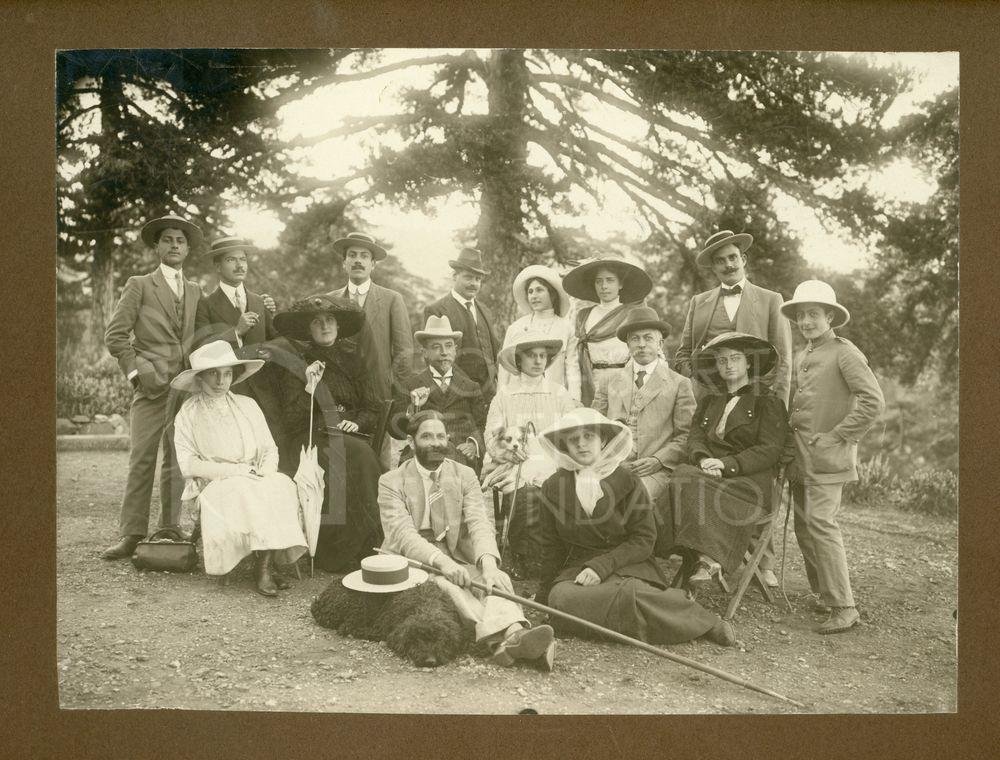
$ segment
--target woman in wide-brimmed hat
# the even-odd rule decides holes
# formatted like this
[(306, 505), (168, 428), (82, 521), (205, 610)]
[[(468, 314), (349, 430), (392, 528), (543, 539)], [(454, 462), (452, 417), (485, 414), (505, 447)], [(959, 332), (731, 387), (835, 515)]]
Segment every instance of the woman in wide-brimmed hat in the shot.
[(282, 411), (280, 443), (282, 471), (295, 474), (302, 448), (308, 444), (312, 422), (312, 440), (317, 449), (319, 463), (326, 473), (325, 492), (315, 564), (333, 573), (353, 569), (382, 539), (377, 500), (377, 482), (382, 470), (368, 439), (377, 424), (379, 411), (363, 358), (342, 346), (341, 339), (358, 333), (364, 324), (364, 313), (349, 300), (323, 294), (302, 299), (274, 317), (274, 327), (284, 337), (268, 344), (270, 363)]
[(617, 337), (616, 332), (632, 310), (641, 304), (652, 288), (652, 281), (643, 269), (621, 259), (605, 258), (581, 264), (569, 272), (562, 282), (566, 292), (573, 297), (596, 304), (578, 309), (574, 322), (573, 335), (567, 348), (567, 375), (570, 394), (587, 406), (591, 405), (596, 389), (605, 387), (614, 370), (622, 368), (629, 359), (628, 347)]
[(509, 495), (508, 501), (517, 500), (510, 526), (510, 544), (520, 567), (516, 573), (530, 572), (537, 559), (537, 510), (532, 497), (537, 488), (553, 471), (553, 464), (541, 454), (535, 433), (552, 424), (559, 416), (577, 405), (564, 387), (547, 379), (546, 373), (562, 347), (562, 340), (542, 334), (526, 333), (500, 351), (497, 363), (511, 373), (512, 380), (499, 389), (491, 402), (487, 416), (484, 437), (487, 451), (483, 466), (483, 484), (485, 489), (495, 489)]
[(669, 490), (660, 496), (658, 507), (664, 515), (660, 549), (673, 549), (683, 555), (692, 571), (687, 582), (694, 587), (710, 582), (712, 576), (737, 570), (757, 526), (769, 519), (774, 479), (785, 449), (788, 432), (785, 404), (758, 381), (777, 363), (777, 351), (769, 342), (748, 334), (727, 331), (711, 340), (694, 358), (696, 371), (716, 391), (704, 397), (696, 408), (687, 442), (688, 462), (673, 469)]
[[(648, 496), (639, 479), (623, 465), (633, 446), (630, 428), (589, 408), (577, 408), (540, 433), (540, 447), (558, 469), (542, 484), (540, 533), (542, 549), (540, 584), (535, 600), (650, 643), (673, 644), (704, 636), (725, 646), (734, 644), (733, 627), (670, 585), (654, 557), (656, 527)], [(587, 631), (556, 619), (553, 624), (565, 632), (587, 635)]]
[[(504, 337), (502, 347), (509, 346), (528, 333), (545, 335), (563, 341), (562, 347), (546, 371), (546, 378), (568, 388), (565, 358), (573, 326), (567, 318), (570, 308), (570, 298), (563, 288), (561, 276), (551, 267), (540, 265), (529, 265), (520, 271), (515, 278), (512, 287), (513, 296), (520, 315), (508, 328)], [(501, 365), (498, 369), (497, 386), (505, 386), (514, 376)]]
[(191, 392), (174, 420), (174, 444), (179, 468), (187, 480), (182, 500), (197, 500), (203, 541), (206, 574), (224, 576), (252, 551), (256, 556), (256, 589), (266, 596), (275, 596), (278, 587), (287, 587), (283, 578), (272, 574), (272, 559), (279, 563), (292, 563), (306, 551), (306, 542), (298, 517), (298, 499), (293, 481), (278, 471), (279, 453), (260, 408), (252, 398), (232, 393), (229, 389), (262, 369), (264, 360), (239, 360), (228, 342), (215, 340), (190, 353), (191, 368), (177, 375), (170, 384), (174, 389)]

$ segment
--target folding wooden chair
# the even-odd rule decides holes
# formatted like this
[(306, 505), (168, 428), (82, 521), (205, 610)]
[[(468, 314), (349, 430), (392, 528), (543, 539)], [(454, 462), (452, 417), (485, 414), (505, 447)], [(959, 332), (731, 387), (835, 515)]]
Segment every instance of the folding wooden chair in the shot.
[(381, 453), (382, 446), (386, 433), (388, 429), (388, 425), (394, 403), (392, 399), (386, 399), (379, 402), (380, 408), (378, 419), (375, 427), (369, 439), (371, 446), (377, 456)]

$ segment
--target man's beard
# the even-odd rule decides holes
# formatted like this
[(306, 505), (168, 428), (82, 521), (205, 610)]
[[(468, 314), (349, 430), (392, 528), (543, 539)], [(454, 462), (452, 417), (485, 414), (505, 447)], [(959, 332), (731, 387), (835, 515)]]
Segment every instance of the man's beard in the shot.
[(414, 454), (418, 463), (426, 469), (433, 470), (437, 468), (446, 457), (447, 449), (445, 446), (439, 446), (433, 445), (424, 447), (416, 446)]

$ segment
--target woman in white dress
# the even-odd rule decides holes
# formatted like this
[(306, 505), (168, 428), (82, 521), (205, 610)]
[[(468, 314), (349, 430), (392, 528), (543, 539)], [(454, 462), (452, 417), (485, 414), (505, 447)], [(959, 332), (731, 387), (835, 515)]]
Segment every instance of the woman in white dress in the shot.
[[(509, 347), (527, 334), (541, 335), (562, 340), (562, 347), (544, 373), (547, 379), (569, 389), (579, 386), (579, 369), (577, 365), (566, 362), (566, 349), (574, 328), (567, 317), (571, 307), (570, 299), (562, 285), (562, 278), (554, 269), (543, 265), (530, 265), (521, 270), (515, 278), (512, 288), (513, 295), (520, 317), (509, 326), (505, 334), (502, 347)], [(515, 375), (500, 364), (497, 379), (498, 388), (507, 385)]]
[(228, 342), (215, 340), (190, 353), (191, 369), (181, 373), (170, 383), (175, 389), (192, 392), (175, 417), (174, 444), (179, 468), (187, 480), (182, 500), (198, 499), (206, 574), (224, 576), (253, 551), (256, 557), (255, 577), (257, 591), (266, 596), (276, 596), (278, 587), (285, 588), (288, 581), (272, 573), (272, 562), (283, 564), (294, 562), (306, 551), (306, 541), (299, 520), (299, 507), (295, 484), (289, 477), (278, 472), (278, 451), (259, 405), (251, 398), (230, 392), (231, 386), (243, 381), (263, 367), (263, 360), (239, 360)]

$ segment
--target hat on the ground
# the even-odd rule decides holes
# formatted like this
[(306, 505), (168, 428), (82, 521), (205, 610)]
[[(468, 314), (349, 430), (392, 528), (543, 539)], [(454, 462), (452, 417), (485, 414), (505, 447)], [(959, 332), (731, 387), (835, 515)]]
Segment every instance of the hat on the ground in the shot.
[(558, 449), (562, 450), (562, 442), (568, 433), (579, 428), (592, 428), (598, 430), (604, 439), (609, 439), (617, 435), (624, 429), (628, 429), (624, 424), (606, 417), (597, 410), (587, 407), (580, 407), (565, 414), (553, 425), (541, 432), (541, 436), (547, 439)]
[(568, 313), (570, 305), (569, 297), (563, 287), (562, 279), (556, 271), (548, 266), (535, 264), (527, 266), (518, 273), (513, 281), (512, 292), (519, 314), (523, 316), (531, 313), (526, 291), (528, 283), (533, 279), (539, 279), (549, 284), (557, 292), (559, 304), (555, 311), (558, 316), (564, 316)]
[(526, 333), (515, 342), (501, 349), (498, 355), (497, 362), (514, 375), (520, 375), (521, 371), (517, 365), (515, 354), (538, 347), (542, 347), (546, 349), (548, 355), (546, 369), (550, 366), (563, 346), (563, 341), (558, 338), (553, 338), (537, 333)]
[(795, 321), (795, 307), (802, 304), (814, 303), (833, 310), (839, 315), (840, 319), (835, 318), (830, 327), (840, 327), (847, 323), (850, 319), (849, 311), (843, 306), (838, 303), (835, 292), (829, 284), (819, 280), (805, 280), (797, 286), (791, 299), (783, 304), (780, 308), (783, 315), (790, 320)]
[(358, 306), (349, 300), (325, 294), (317, 294), (294, 302), (288, 310), (275, 314), (273, 322), (276, 330), (285, 337), (301, 341), (311, 341), (310, 323), (318, 316), (322, 314), (332, 315), (338, 323), (338, 339), (352, 336), (360, 330), (364, 322), (364, 314)]
[(643, 269), (620, 258), (603, 258), (579, 265), (569, 272), (563, 280), (563, 286), (566, 292), (576, 298), (595, 303), (601, 302), (595, 290), (595, 278), (598, 270), (607, 269), (614, 272), (619, 278), (622, 285), (619, 297), (621, 303), (632, 303), (642, 301), (652, 289), (652, 281), (649, 276)]
[(366, 234), (357, 232), (350, 232), (346, 237), (336, 240), (332, 246), (334, 251), (344, 257), (348, 248), (354, 246), (365, 248), (370, 252), (374, 261), (379, 261), (387, 257), (387, 251), (381, 246), (370, 236)]
[(707, 384), (718, 385), (721, 381), (715, 362), (716, 350), (724, 347), (743, 352), (748, 358), (748, 375), (751, 380), (757, 379), (768, 373), (777, 364), (778, 354), (774, 346), (768, 341), (746, 333), (732, 331), (720, 334), (711, 340), (695, 353), (692, 359), (698, 379)]
[(203, 254), (207, 258), (214, 258), (228, 252), (239, 250), (249, 251), (254, 250), (254, 246), (244, 238), (233, 236), (226, 236), (214, 240)]
[(462, 331), (452, 330), (449, 318), (446, 316), (438, 316), (430, 315), (427, 319), (426, 324), (423, 330), (419, 330), (414, 333), (414, 339), (422, 343), (424, 340), (432, 338), (452, 338), (459, 341), (463, 335)]
[(627, 343), (628, 334), (632, 331), (640, 329), (657, 329), (665, 339), (672, 330), (669, 324), (662, 320), (654, 309), (645, 305), (634, 309), (627, 315), (626, 319), (616, 332), (619, 340)]
[(241, 382), (261, 369), (265, 362), (261, 359), (242, 360), (237, 357), (230, 343), (222, 340), (216, 340), (206, 344), (191, 352), (189, 359), (191, 367), (175, 376), (171, 382), (171, 387), (185, 391), (194, 391), (198, 390), (195, 378), (201, 372), (211, 369), (228, 367), (241, 368), (239, 374), (234, 373), (231, 386)]
[(141, 228), (140, 235), (143, 242), (150, 248), (155, 248), (159, 232), (164, 229), (171, 228), (182, 230), (186, 235), (189, 247), (193, 251), (201, 247), (203, 240), (203, 233), (197, 225), (179, 216), (172, 214), (166, 215), (149, 221)]
[(489, 276), (490, 272), (484, 268), (483, 260), (483, 256), (481, 252), (472, 248), (465, 248), (461, 250), (457, 259), (447, 261), (454, 271), (464, 269), (485, 277)]
[(744, 254), (753, 242), (753, 237), (747, 233), (734, 233), (728, 230), (723, 230), (713, 234), (707, 239), (703, 248), (696, 256), (696, 263), (703, 267), (710, 267), (712, 263), (712, 255), (720, 248), (728, 244), (734, 244)]
[(402, 591), (420, 584), (427, 580), (428, 576), (424, 569), (410, 568), (405, 556), (377, 554), (361, 559), (361, 568), (344, 576), (341, 582), (344, 587), (357, 591), (372, 593), (389, 593)]

